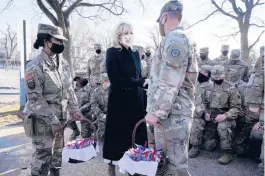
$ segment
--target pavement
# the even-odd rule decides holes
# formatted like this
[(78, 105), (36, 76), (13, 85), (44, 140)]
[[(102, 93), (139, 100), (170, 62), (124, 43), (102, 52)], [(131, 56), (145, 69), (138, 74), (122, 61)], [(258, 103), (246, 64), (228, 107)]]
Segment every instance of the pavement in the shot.
[(20, 71), (18, 70), (11, 70), (5, 71), (4, 69), (0, 69), (0, 97), (1, 97), (0, 101), (0, 105), (4, 103), (13, 102), (18, 102), (20, 97), (19, 98), (20, 88)]
[[(25, 136), (21, 122), (10, 124), (0, 128), (0, 176), (30, 176), (30, 165), (32, 148), (30, 139)], [(226, 166), (218, 164), (217, 160), (220, 155), (218, 151), (209, 152), (205, 151), (201, 151), (200, 155), (196, 158), (193, 159), (189, 159), (189, 171), (192, 176), (261, 176), (265, 175), (258, 169), (258, 164), (248, 159), (239, 158), (235, 158), (233, 162)], [(61, 174), (63, 176), (75, 175), (76, 176), (90, 176), (94, 175), (99, 176), (106, 176), (107, 170), (107, 165), (103, 162), (102, 151), (99, 156), (90, 161), (83, 163), (79, 164), (75, 164), (63, 163)], [(66, 129), (65, 134), (65, 140), (67, 140), (71, 133), (71, 129)], [(120, 174), (117, 169), (118, 176), (122, 176), (124, 174)]]

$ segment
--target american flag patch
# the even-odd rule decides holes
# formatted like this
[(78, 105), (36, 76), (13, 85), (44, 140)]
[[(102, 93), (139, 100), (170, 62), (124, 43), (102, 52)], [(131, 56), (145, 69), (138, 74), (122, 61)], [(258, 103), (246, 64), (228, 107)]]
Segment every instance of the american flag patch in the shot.
[(34, 73), (32, 72), (28, 72), (30, 73), (26, 73), (25, 76), (25, 80), (28, 80), (34, 77)]

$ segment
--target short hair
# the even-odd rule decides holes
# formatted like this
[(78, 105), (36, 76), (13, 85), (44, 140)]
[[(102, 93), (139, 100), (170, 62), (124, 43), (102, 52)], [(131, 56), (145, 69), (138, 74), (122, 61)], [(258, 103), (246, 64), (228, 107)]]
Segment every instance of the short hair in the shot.
[(82, 78), (78, 76), (77, 76), (75, 77), (74, 77), (73, 81), (78, 81)]
[(182, 13), (174, 11), (171, 11), (167, 12), (167, 13), (170, 19), (175, 19), (176, 17), (179, 21), (180, 23), (182, 19)]
[(113, 47), (121, 49), (122, 47), (119, 40), (119, 37), (127, 31), (129, 30), (133, 31), (133, 29), (132, 25), (126, 22), (122, 22), (118, 24), (114, 29), (112, 36), (112, 43)]

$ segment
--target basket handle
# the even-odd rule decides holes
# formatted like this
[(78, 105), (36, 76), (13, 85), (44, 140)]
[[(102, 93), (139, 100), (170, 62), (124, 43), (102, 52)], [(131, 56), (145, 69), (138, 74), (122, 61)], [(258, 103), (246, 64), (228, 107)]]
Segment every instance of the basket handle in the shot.
[[(168, 145), (168, 141), (166, 135), (165, 129), (164, 129), (162, 124), (158, 121), (157, 123), (158, 127), (162, 129), (164, 136), (164, 154), (167, 155)], [(137, 122), (134, 128), (132, 135), (132, 147), (134, 147), (135, 141), (136, 131), (140, 124), (144, 122), (146, 122), (146, 121), (145, 119), (141, 119), (141, 120)]]

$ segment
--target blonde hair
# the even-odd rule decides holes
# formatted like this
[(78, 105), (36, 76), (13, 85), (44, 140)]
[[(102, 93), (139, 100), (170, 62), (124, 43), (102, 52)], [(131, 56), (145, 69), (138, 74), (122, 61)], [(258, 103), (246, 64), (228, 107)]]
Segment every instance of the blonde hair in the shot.
[(120, 43), (120, 40), (119, 39), (121, 35), (125, 33), (125, 32), (129, 30), (133, 31), (133, 29), (132, 25), (126, 22), (120, 22), (114, 29), (112, 35), (112, 46), (116, 48), (121, 49), (122, 47)]

